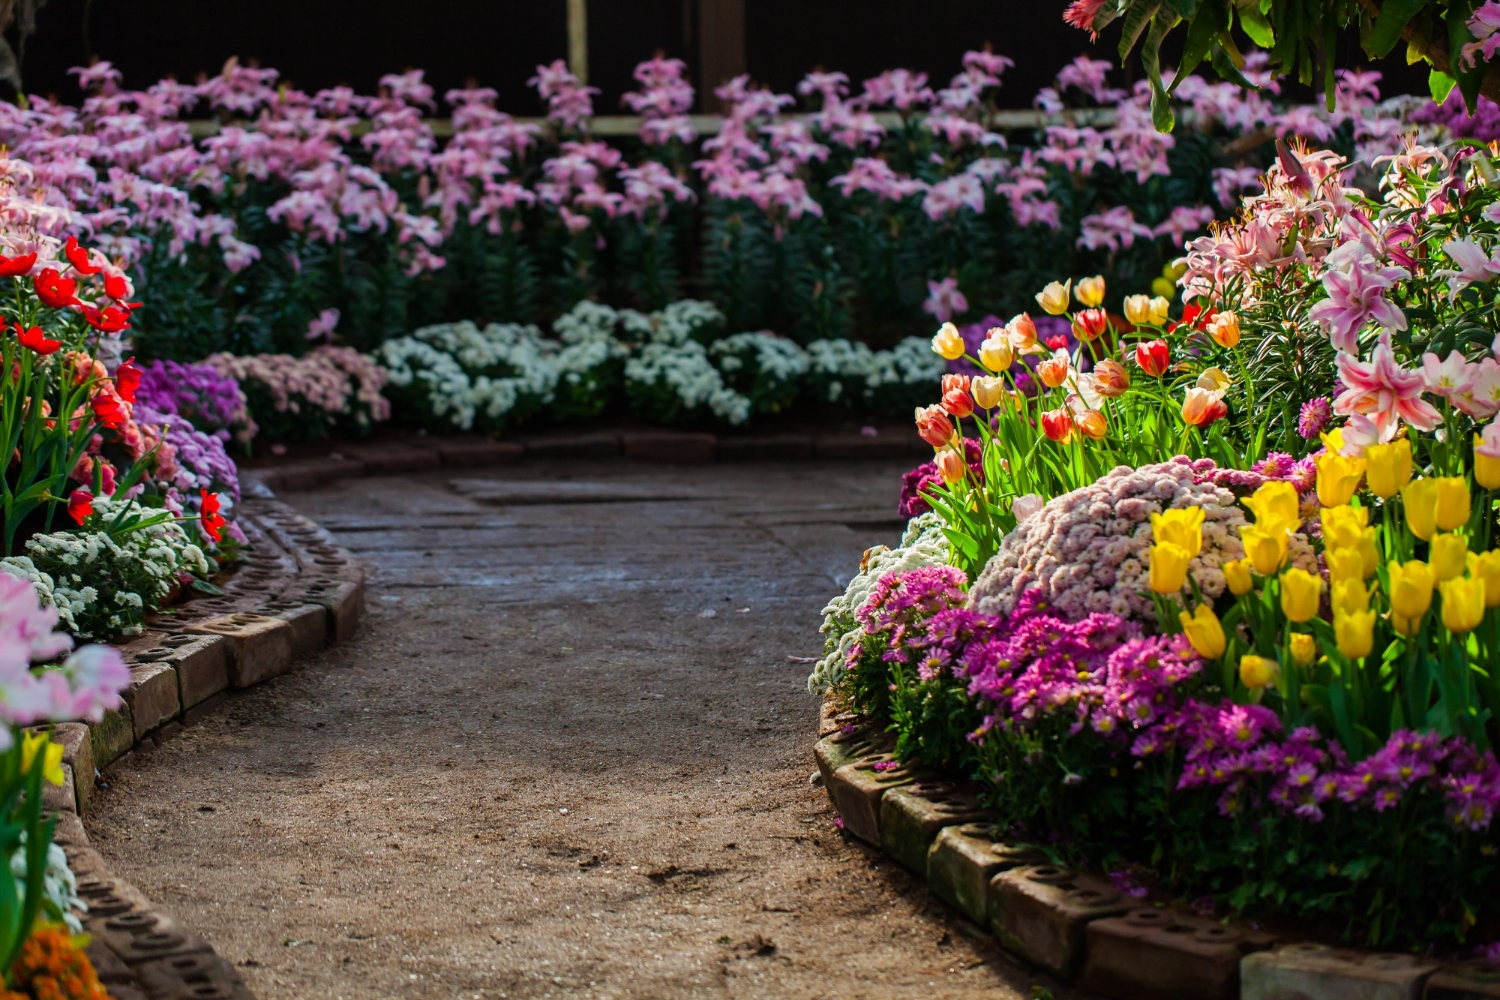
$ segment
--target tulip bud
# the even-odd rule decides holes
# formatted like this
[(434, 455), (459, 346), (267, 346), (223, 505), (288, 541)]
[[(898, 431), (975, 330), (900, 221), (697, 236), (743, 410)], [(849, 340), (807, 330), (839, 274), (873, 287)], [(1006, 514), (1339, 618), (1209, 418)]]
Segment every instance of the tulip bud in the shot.
[(969, 380), (967, 375), (947, 374), (942, 377), (941, 388), (943, 409), (953, 416), (961, 418), (973, 413), (973, 403), (967, 390)]
[(1126, 368), (1113, 358), (1106, 358), (1095, 365), (1093, 372), (1095, 391), (1101, 396), (1107, 398), (1116, 398), (1124, 394), (1130, 386), (1130, 377)]
[(1419, 622), (1430, 606), (1435, 579), (1434, 573), (1429, 565), (1419, 560), (1413, 560), (1403, 564), (1393, 559), (1388, 565), (1391, 609), (1394, 614), (1415, 623)]
[(1139, 326), (1146, 325), (1152, 322), (1150, 297), (1142, 294), (1136, 294), (1125, 297), (1123, 301), (1123, 310), (1126, 318), (1131, 324)]
[(1350, 458), (1328, 450), (1315, 457), (1317, 472), (1317, 494), (1320, 504), (1325, 507), (1338, 507), (1349, 503), (1358, 487), (1364, 473), (1366, 463), (1364, 458)]
[(1191, 616), (1186, 612), (1179, 612), (1179, 620), (1190, 643), (1197, 653), (1207, 659), (1212, 660), (1222, 656), (1227, 646), (1226, 636), (1219, 620), (1210, 606), (1206, 604), (1199, 604)]
[(1169, 543), (1161, 543), (1150, 546), (1149, 567), (1149, 586), (1155, 592), (1161, 594), (1174, 594), (1180, 591), (1185, 584), (1188, 568), (1192, 555), (1180, 546)]
[(1425, 541), (1431, 539), (1436, 529), (1436, 503), (1437, 497), (1436, 480), (1432, 478), (1422, 478), (1410, 482), (1400, 491), (1408, 528), (1417, 538)]
[(1228, 409), (1217, 393), (1195, 386), (1188, 390), (1182, 407), (1181, 416), (1185, 423), (1200, 428), (1207, 427), (1228, 414)]
[(1048, 284), (1036, 297), (1038, 303), (1044, 311), (1051, 315), (1060, 315), (1068, 309), (1070, 294), (1070, 282), (1054, 282)]
[(1356, 660), (1368, 655), (1372, 652), (1374, 627), (1377, 615), (1374, 610), (1349, 613), (1335, 613), (1333, 622), (1337, 647), (1340, 653), (1351, 660)]
[(1054, 410), (1043, 412), (1040, 418), (1042, 428), (1047, 438), (1060, 444), (1067, 444), (1072, 441), (1075, 429), (1072, 417), (1067, 408), (1059, 408)]
[(1366, 482), (1372, 493), (1384, 500), (1395, 496), (1410, 480), (1412, 472), (1412, 457), (1410, 440), (1404, 436), (1391, 443), (1365, 446), (1364, 455), (1367, 463)]
[(1476, 483), (1482, 488), (1488, 490), (1500, 489), (1500, 454), (1489, 454), (1491, 449), (1477, 433), (1474, 437), (1474, 475)]
[(1220, 367), (1211, 367), (1201, 372), (1195, 383), (1197, 387), (1217, 394), (1221, 396), (1232, 384), (1226, 373)]
[(1357, 549), (1350, 547), (1344, 548), (1326, 548), (1324, 555), (1330, 581), (1334, 583), (1346, 580), (1360, 581), (1364, 579), (1363, 568), (1363, 558)]
[(1293, 633), (1289, 637), (1290, 652), (1294, 661), (1301, 667), (1306, 667), (1312, 663), (1316, 655), (1317, 649), (1315, 640), (1313, 636), (1305, 633)]
[(1105, 279), (1101, 276), (1097, 275), (1092, 277), (1080, 279), (1073, 292), (1081, 305), (1092, 308), (1099, 306), (1104, 300), (1106, 289)]
[(1466, 577), (1460, 577), (1442, 582), (1439, 587), (1442, 597), (1442, 622), (1449, 632), (1459, 634), (1469, 632), (1482, 621), (1485, 610), (1485, 584), (1483, 580)]
[(1248, 561), (1258, 574), (1268, 576), (1277, 572), (1287, 556), (1289, 526), (1282, 522), (1270, 525), (1242, 525), (1239, 529)]
[(1349, 614), (1368, 610), (1371, 593), (1370, 589), (1359, 579), (1342, 579), (1333, 585), (1331, 604), (1334, 614), (1341, 613)]
[(1201, 505), (1182, 508), (1173, 508), (1161, 513), (1152, 513), (1150, 517), (1153, 541), (1175, 544), (1185, 550), (1190, 557), (1198, 555), (1202, 548), (1202, 526), (1205, 520), (1205, 513)]
[(1223, 562), (1221, 568), (1224, 574), (1227, 585), (1234, 596), (1242, 596), (1250, 591), (1253, 586), (1250, 562), (1246, 559)]
[(976, 376), (971, 380), (970, 391), (975, 402), (980, 408), (989, 409), (993, 407), (1003, 399), (1006, 393), (1003, 379), (999, 377)]
[(1500, 606), (1500, 550), (1492, 550), (1473, 557), (1471, 564), (1471, 574), (1484, 580), (1486, 606), (1490, 608)]
[(1241, 339), (1241, 331), (1238, 316), (1233, 312), (1223, 312), (1215, 315), (1206, 327), (1206, 331), (1212, 340), (1220, 346), (1226, 349), (1233, 349)]
[(1138, 364), (1148, 375), (1159, 378), (1165, 374), (1170, 366), (1170, 352), (1167, 343), (1162, 340), (1155, 340), (1147, 343), (1139, 344), (1136, 348), (1135, 356)]
[(916, 408), (915, 419), (919, 435), (924, 441), (935, 448), (943, 448), (949, 445), (955, 435), (955, 427), (940, 405)]
[(1037, 333), (1034, 323), (1027, 313), (1021, 313), (1013, 317), (1006, 325), (1006, 333), (1012, 347), (1016, 353), (1028, 352), (1037, 347)]
[(953, 323), (947, 322), (940, 327), (938, 333), (932, 338), (932, 347), (933, 351), (948, 360), (955, 360), (963, 356), (966, 350), (963, 338)]
[(951, 485), (958, 483), (964, 479), (968, 471), (966, 464), (962, 456), (952, 449), (944, 449), (936, 454), (934, 461), (941, 476), (946, 484)]
[(1288, 482), (1276, 480), (1263, 483), (1250, 497), (1243, 498), (1240, 502), (1254, 513), (1258, 524), (1274, 521), (1288, 522), (1292, 524), (1299, 524), (1301, 519), (1299, 497), (1295, 486)]
[(1014, 360), (1014, 352), (1004, 329), (997, 328), (989, 332), (979, 351), (979, 361), (991, 371), (1002, 372), (1010, 368)]
[(1090, 308), (1081, 311), (1074, 316), (1072, 324), (1073, 333), (1078, 340), (1085, 342), (1090, 342), (1096, 339), (1106, 331), (1108, 324), (1108, 316), (1103, 310)]
[(1159, 327), (1165, 325), (1169, 317), (1170, 303), (1170, 292), (1165, 296), (1159, 293), (1150, 300), (1150, 311), (1149, 320), (1150, 324)]
[(1468, 540), (1460, 534), (1435, 534), (1430, 543), (1429, 561), (1436, 580), (1440, 583), (1463, 575), (1467, 567)]
[(1464, 477), (1437, 477), (1436, 482), (1435, 523), (1438, 528), (1449, 531), (1454, 530), (1465, 525), (1470, 518), (1471, 502), (1470, 490)]
[(1257, 690), (1265, 687), (1273, 682), (1279, 674), (1279, 667), (1275, 661), (1255, 655), (1245, 655), (1241, 657), (1239, 672), (1242, 683), (1251, 690)]
[(1286, 617), (1293, 622), (1304, 622), (1314, 617), (1319, 609), (1322, 586), (1321, 578), (1294, 566), (1281, 575), (1281, 608)]
[(1087, 409), (1075, 416), (1075, 425), (1080, 432), (1091, 439), (1098, 440), (1106, 436), (1108, 429), (1108, 423), (1104, 414), (1098, 410)]
[(1070, 359), (1065, 351), (1060, 350), (1052, 356), (1038, 363), (1036, 367), (1037, 376), (1047, 388), (1055, 388), (1064, 384), (1069, 378), (1073, 371)]

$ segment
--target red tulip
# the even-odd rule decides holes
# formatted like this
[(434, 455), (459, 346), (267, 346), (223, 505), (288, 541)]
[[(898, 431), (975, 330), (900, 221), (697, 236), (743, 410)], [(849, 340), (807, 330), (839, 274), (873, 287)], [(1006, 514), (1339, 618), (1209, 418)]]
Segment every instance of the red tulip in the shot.
[(1073, 418), (1065, 407), (1041, 413), (1041, 425), (1045, 434), (1050, 440), (1063, 444), (1071, 442), (1075, 429)]
[(35, 252), (28, 254), (11, 258), (0, 256), (0, 277), (20, 277), (29, 274), (35, 264), (37, 256)]
[(100, 391), (91, 398), (90, 404), (99, 423), (103, 426), (110, 429), (118, 429), (123, 427), (128, 419), (129, 415), (125, 408), (125, 404), (115, 394), (105, 391)]
[(104, 287), (106, 295), (115, 300), (124, 300), (128, 294), (128, 283), (122, 275), (113, 274), (105, 276)]
[(67, 512), (80, 526), (93, 512), (92, 501), (93, 497), (90, 491), (82, 487), (73, 491), (69, 498), (67, 506)]
[(1075, 336), (1081, 341), (1087, 342), (1095, 340), (1106, 331), (1108, 323), (1107, 315), (1103, 309), (1091, 309), (1080, 310), (1073, 318), (1072, 328)]
[(34, 279), (35, 291), (45, 306), (56, 309), (66, 308), (79, 303), (75, 295), (76, 283), (73, 279), (63, 278), (55, 269), (45, 268)]
[(1195, 302), (1185, 305), (1180, 323), (1169, 324), (1168, 329), (1173, 331), (1180, 325), (1200, 330), (1204, 329), (1207, 325), (1217, 314), (1213, 308), (1206, 308)]
[(48, 355), (58, 350), (62, 345), (62, 341), (48, 339), (40, 327), (32, 327), (25, 330), (17, 323), (15, 327), (21, 345), (30, 349), (41, 355)]
[(210, 493), (205, 489), (200, 489), (201, 501), (200, 511), (202, 524), (205, 532), (212, 541), (219, 542), (227, 522), (220, 514), (220, 504), (217, 493)]
[(1170, 352), (1167, 343), (1162, 340), (1155, 340), (1147, 343), (1139, 344), (1136, 349), (1136, 360), (1140, 367), (1150, 376), (1159, 378), (1167, 372), (1170, 366)]
[(935, 448), (941, 448), (947, 446), (953, 438), (955, 433), (954, 427), (940, 404), (923, 408), (917, 408), (915, 419), (919, 435), (923, 440)]
[(975, 409), (968, 391), (969, 376), (954, 374), (947, 374), (942, 377), (941, 388), (943, 409), (955, 417), (961, 418), (971, 415)]
[(75, 270), (80, 274), (86, 276), (97, 274), (102, 270), (101, 266), (90, 264), (88, 250), (79, 247), (76, 237), (69, 237), (64, 248), (64, 255)]
[(119, 365), (114, 374), (116, 389), (117, 393), (125, 402), (132, 403), (136, 402), (136, 394), (143, 375), (143, 370), (138, 366), (134, 364), (134, 358), (132, 357)]

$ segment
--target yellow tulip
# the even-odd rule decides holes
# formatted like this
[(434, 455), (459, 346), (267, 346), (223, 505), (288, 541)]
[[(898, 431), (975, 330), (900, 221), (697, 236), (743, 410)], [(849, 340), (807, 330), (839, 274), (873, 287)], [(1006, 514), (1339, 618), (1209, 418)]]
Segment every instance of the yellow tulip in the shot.
[(1282, 521), (1269, 525), (1269, 530), (1262, 530), (1261, 525), (1244, 525), (1239, 527), (1247, 559), (1258, 574), (1271, 575), (1277, 572), (1287, 556), (1289, 530)]
[(1257, 523), (1264, 528), (1267, 522), (1273, 520), (1288, 522), (1294, 525), (1300, 523), (1299, 500), (1297, 490), (1291, 483), (1283, 481), (1274, 481), (1263, 484), (1250, 496), (1240, 501), (1255, 514)]
[(1197, 387), (1222, 395), (1232, 384), (1231, 380), (1221, 368), (1215, 366), (1204, 370), (1199, 376), (1195, 383)]
[(1485, 610), (1486, 587), (1483, 578), (1460, 577), (1442, 582), (1439, 587), (1442, 597), (1441, 615), (1444, 626), (1452, 633), (1464, 633), (1470, 631), (1482, 621)]
[(1323, 507), (1336, 507), (1348, 504), (1357, 489), (1365, 470), (1365, 458), (1349, 458), (1329, 450), (1315, 458), (1317, 470), (1317, 496)]
[(1335, 612), (1333, 622), (1336, 641), (1340, 653), (1352, 660), (1369, 655), (1373, 647), (1374, 624), (1377, 616), (1375, 610), (1346, 613)]
[(1070, 295), (1070, 282), (1054, 282), (1048, 284), (1036, 297), (1038, 303), (1044, 311), (1051, 315), (1060, 315), (1068, 309)]
[(1014, 352), (1008, 337), (1003, 329), (991, 330), (989, 338), (982, 342), (978, 356), (981, 363), (991, 371), (1002, 372), (1010, 368), (1014, 361)]
[(1239, 672), (1242, 683), (1252, 690), (1263, 688), (1274, 681), (1279, 673), (1279, 665), (1273, 660), (1254, 655), (1246, 655), (1241, 658)]
[(1361, 581), (1364, 577), (1364, 561), (1358, 549), (1350, 547), (1326, 549), (1324, 555), (1330, 581), (1334, 584), (1345, 581)]
[(1322, 578), (1295, 567), (1281, 574), (1281, 608), (1286, 617), (1293, 622), (1304, 622), (1314, 617), (1318, 612), (1322, 586)]
[(1151, 324), (1152, 320), (1151, 300), (1148, 296), (1141, 294), (1126, 296), (1123, 302), (1123, 308), (1126, 318), (1131, 324), (1139, 326)]
[(1436, 496), (1435, 509), (1436, 527), (1450, 532), (1468, 523), (1471, 509), (1471, 498), (1469, 486), (1463, 477), (1441, 477), (1436, 479)]
[(1488, 490), (1500, 489), (1500, 458), (1485, 454), (1480, 450), (1484, 443), (1482, 437), (1476, 433), (1474, 437), (1474, 477), (1477, 484), (1482, 488)]
[(1209, 323), (1206, 330), (1211, 339), (1220, 346), (1227, 349), (1232, 349), (1237, 345), (1241, 337), (1240, 321), (1235, 313), (1226, 311), (1217, 314)]
[(1390, 617), (1394, 629), (1400, 634), (1404, 636), (1412, 636), (1416, 634), (1420, 620), (1410, 619), (1400, 615), (1392, 610)]
[(1334, 614), (1350, 614), (1368, 610), (1371, 592), (1360, 579), (1345, 579), (1333, 584), (1331, 605)]
[(1411, 480), (1412, 466), (1411, 444), (1408, 438), (1403, 437), (1391, 443), (1371, 445), (1364, 448), (1367, 462), (1367, 485), (1374, 494), (1383, 499), (1388, 499), (1396, 495)]
[(1356, 547), (1360, 553), (1363, 561), (1363, 574), (1366, 578), (1374, 574), (1377, 570), (1381, 559), (1381, 555), (1375, 541), (1375, 528), (1369, 527), (1362, 532)]
[(1080, 279), (1075, 286), (1074, 293), (1078, 301), (1084, 306), (1090, 308), (1098, 307), (1104, 300), (1106, 289), (1105, 279), (1100, 274), (1092, 277)]
[(1467, 539), (1460, 534), (1435, 534), (1430, 543), (1429, 562), (1433, 570), (1435, 578), (1439, 583), (1456, 578), (1464, 574), (1467, 565), (1468, 545)]
[(1222, 656), (1227, 646), (1226, 637), (1219, 619), (1206, 603), (1198, 605), (1191, 616), (1186, 612), (1179, 612), (1179, 620), (1190, 643), (1201, 656), (1211, 660)]
[(1202, 507), (1190, 507), (1167, 510), (1163, 513), (1151, 513), (1151, 522), (1154, 541), (1172, 543), (1187, 551), (1190, 558), (1199, 554), (1202, 544), (1201, 528), (1205, 517)]
[(41, 768), (44, 780), (54, 785), (62, 786), (67, 778), (61, 766), (64, 750), (62, 745), (52, 742), (46, 733), (39, 734), (27, 733), (23, 739), (22, 752), (22, 773), (29, 772), (40, 750), (42, 754)]
[(954, 360), (963, 356), (966, 348), (962, 337), (954, 324), (946, 321), (940, 328), (938, 332), (932, 339), (932, 350), (947, 360)]
[(1157, 326), (1163, 326), (1169, 317), (1170, 302), (1168, 298), (1158, 294), (1150, 300), (1150, 324)]
[(1316, 643), (1313, 636), (1303, 633), (1292, 633), (1289, 638), (1290, 651), (1295, 662), (1300, 666), (1305, 667), (1312, 663), (1316, 655)]
[(1161, 594), (1175, 594), (1181, 590), (1185, 582), (1189, 563), (1193, 555), (1181, 546), (1168, 542), (1164, 542), (1150, 546), (1149, 585), (1154, 592)]
[(1500, 550), (1492, 550), (1473, 557), (1472, 562), (1471, 574), (1484, 580), (1485, 586), (1485, 599), (1487, 608), (1500, 606)]
[(975, 376), (970, 383), (970, 393), (975, 403), (982, 408), (987, 409), (994, 407), (1005, 397), (1006, 393), (1003, 379), (998, 377)]
[(1222, 562), (1221, 567), (1229, 589), (1234, 596), (1241, 596), (1249, 592), (1253, 585), (1250, 562), (1246, 559)]
[(1350, 548), (1357, 546), (1361, 534), (1368, 524), (1369, 509), (1364, 507), (1345, 506), (1328, 507), (1321, 511), (1320, 518), (1325, 545), (1329, 547)]
[(1435, 579), (1432, 567), (1419, 560), (1412, 560), (1404, 564), (1393, 560), (1388, 564), (1391, 608), (1394, 614), (1415, 623), (1421, 619), (1430, 606)]
[(1403, 506), (1408, 527), (1412, 534), (1424, 541), (1430, 540), (1436, 528), (1436, 509), (1437, 491), (1436, 480), (1431, 478), (1421, 478), (1408, 483), (1401, 491)]

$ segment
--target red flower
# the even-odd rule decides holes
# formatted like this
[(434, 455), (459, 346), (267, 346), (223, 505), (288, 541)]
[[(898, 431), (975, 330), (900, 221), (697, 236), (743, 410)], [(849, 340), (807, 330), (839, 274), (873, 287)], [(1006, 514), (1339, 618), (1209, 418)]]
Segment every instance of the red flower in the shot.
[(117, 394), (126, 402), (133, 404), (136, 400), (136, 393), (143, 375), (143, 370), (138, 366), (134, 364), (134, 358), (132, 357), (119, 365), (114, 374)]
[(21, 345), (30, 349), (41, 355), (48, 355), (58, 350), (62, 345), (62, 341), (47, 339), (41, 327), (32, 327), (25, 330), (17, 323), (15, 328)]
[(125, 278), (121, 275), (106, 275), (104, 283), (105, 292), (107, 296), (118, 301), (124, 299), (128, 293), (128, 285)]
[(130, 328), (129, 319), (130, 314), (128, 310), (112, 306), (101, 311), (91, 306), (85, 305), (80, 305), (83, 316), (92, 327), (104, 333), (117, 333)]
[(200, 489), (201, 499), (201, 522), (205, 532), (213, 542), (221, 541), (223, 529), (228, 523), (220, 514), (220, 504), (217, 493), (210, 493), (205, 489)]
[(1059, 335), (1046, 338), (1045, 343), (1048, 348), (1052, 350), (1065, 349), (1068, 344), (1067, 336)]
[(968, 377), (964, 375), (944, 374), (941, 381), (942, 400), (941, 405), (951, 415), (961, 418), (971, 415), (974, 409), (973, 402), (968, 393)]
[(99, 266), (90, 264), (88, 250), (79, 247), (76, 237), (69, 237), (64, 248), (64, 254), (74, 269), (80, 274), (86, 276), (97, 274), (103, 269)]
[(935, 448), (947, 447), (956, 432), (953, 424), (940, 405), (916, 409), (915, 418), (919, 436)]
[(1064, 444), (1069, 443), (1073, 438), (1075, 427), (1072, 417), (1065, 407), (1041, 413), (1041, 425), (1045, 434), (1050, 440)]
[(56, 309), (66, 308), (79, 303), (75, 295), (76, 283), (73, 279), (62, 278), (57, 270), (45, 267), (34, 279), (35, 288), (38, 296), (45, 306)]
[(124, 426), (129, 416), (122, 401), (115, 394), (105, 391), (100, 391), (89, 401), (99, 423), (108, 429), (118, 429)]
[(1072, 327), (1074, 335), (1081, 341), (1089, 342), (1095, 340), (1107, 330), (1108, 317), (1104, 310), (1091, 308), (1080, 311), (1074, 316)]
[(0, 254), (0, 277), (20, 277), (29, 274), (35, 264), (37, 256), (35, 252), (12, 258), (7, 258)]
[(1215, 310), (1211, 308), (1207, 309), (1195, 302), (1185, 306), (1180, 323), (1173, 323), (1168, 325), (1168, 331), (1175, 330), (1179, 325), (1201, 330), (1205, 329), (1207, 325), (1217, 314)]
[(77, 524), (82, 525), (87, 517), (93, 514), (92, 501), (93, 497), (90, 491), (82, 487), (73, 491), (68, 500), (67, 511), (68, 515), (74, 519)]
[(1136, 359), (1141, 368), (1150, 376), (1159, 378), (1166, 373), (1170, 366), (1170, 352), (1167, 343), (1162, 340), (1155, 340), (1147, 343), (1139, 344), (1136, 349)]

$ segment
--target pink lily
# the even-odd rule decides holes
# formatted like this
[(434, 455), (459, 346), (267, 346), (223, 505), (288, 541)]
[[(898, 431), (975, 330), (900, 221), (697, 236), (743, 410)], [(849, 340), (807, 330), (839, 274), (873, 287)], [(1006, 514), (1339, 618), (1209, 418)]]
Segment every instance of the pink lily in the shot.
[(1382, 333), (1369, 362), (1361, 362), (1348, 353), (1339, 352), (1336, 362), (1340, 378), (1347, 388), (1334, 401), (1334, 411), (1345, 416), (1361, 415), (1371, 419), (1381, 440), (1389, 440), (1398, 424), (1402, 421), (1420, 430), (1431, 431), (1441, 420), (1441, 414), (1421, 397), (1425, 389), (1422, 373), (1401, 368), (1395, 361), (1388, 333)]

